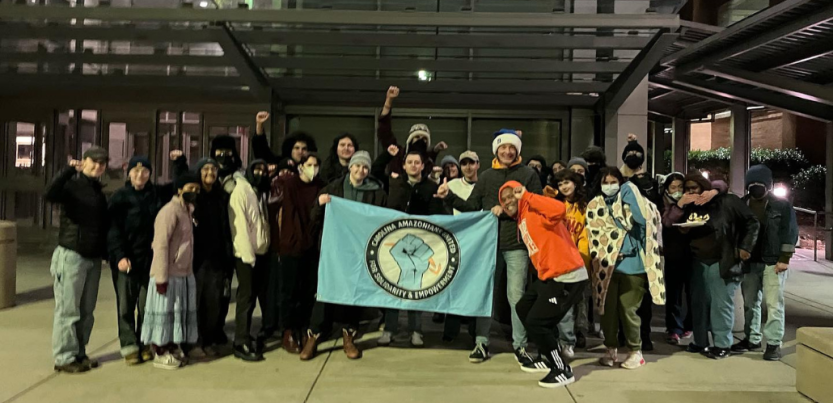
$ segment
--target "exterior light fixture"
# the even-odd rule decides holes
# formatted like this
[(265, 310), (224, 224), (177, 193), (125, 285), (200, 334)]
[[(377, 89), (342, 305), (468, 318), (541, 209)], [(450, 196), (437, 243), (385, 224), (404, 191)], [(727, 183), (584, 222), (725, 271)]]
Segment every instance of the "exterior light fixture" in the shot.
[(788, 194), (788, 190), (787, 189), (784, 185), (779, 183), (774, 186), (773, 191), (773, 195), (780, 198), (786, 198)]

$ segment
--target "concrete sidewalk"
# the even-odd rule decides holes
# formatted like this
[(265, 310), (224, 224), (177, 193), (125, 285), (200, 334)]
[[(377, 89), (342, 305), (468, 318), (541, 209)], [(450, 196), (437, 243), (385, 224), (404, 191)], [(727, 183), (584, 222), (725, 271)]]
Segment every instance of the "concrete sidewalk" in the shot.
[(653, 340), (657, 350), (646, 355), (649, 365), (634, 371), (603, 368), (596, 364), (599, 353), (581, 351), (573, 364), (578, 380), (571, 386), (550, 391), (536, 386), (541, 375), (520, 372), (499, 325), (493, 326), (493, 359), (478, 365), (468, 363), (469, 345), (465, 331), (453, 345), (441, 343), (441, 329), (425, 315), (426, 348), (419, 350), (403, 347), (376, 348), (374, 340), (378, 333), (365, 333), (361, 345), (365, 351), (364, 359), (349, 362), (333, 340), (318, 349), (333, 348), (310, 362), (300, 362), (297, 357), (278, 350), (267, 353), (264, 363), (245, 363), (228, 356), (209, 363), (198, 363), (177, 371), (158, 370), (149, 365), (125, 367), (117, 351), (115, 298), (108, 268), (103, 271), (94, 332), (89, 347), (92, 356), (102, 361), (102, 367), (83, 375), (56, 374), (52, 371), (51, 336), (53, 304), (48, 254), (22, 254), (18, 263), (18, 306), (0, 312), (0, 402), (153, 402), (176, 401), (181, 403), (217, 401), (274, 402), (478, 402), (537, 401), (560, 402), (806, 402), (795, 390), (795, 332), (799, 326), (833, 326), (833, 269), (800, 255), (794, 263), (788, 283), (787, 330), (783, 362), (764, 362), (760, 353), (734, 357), (718, 362), (683, 352), (681, 347), (664, 344), (662, 307), (655, 307)]

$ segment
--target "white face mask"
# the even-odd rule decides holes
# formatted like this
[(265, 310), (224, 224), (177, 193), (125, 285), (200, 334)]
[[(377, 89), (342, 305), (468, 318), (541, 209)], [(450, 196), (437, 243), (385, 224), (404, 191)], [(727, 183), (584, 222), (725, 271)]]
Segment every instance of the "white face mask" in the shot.
[(619, 191), (620, 187), (619, 188), (619, 184), (602, 184), (601, 189), (603, 193), (607, 196), (612, 196), (616, 195)]
[(319, 168), (317, 167), (302, 166), (301, 171), (304, 175), (306, 177), (311, 181), (312, 180), (316, 177), (319, 172)]
[(683, 194), (682, 192), (677, 192), (673, 193), (667, 193), (670, 198), (676, 201), (679, 201), (681, 198)]

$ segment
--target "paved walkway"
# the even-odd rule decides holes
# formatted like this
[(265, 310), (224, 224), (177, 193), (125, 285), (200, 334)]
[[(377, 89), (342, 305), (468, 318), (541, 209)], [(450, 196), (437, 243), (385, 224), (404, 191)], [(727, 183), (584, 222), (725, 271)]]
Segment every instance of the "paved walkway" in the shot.
[[(480, 365), (468, 364), (467, 336), (450, 346), (442, 343), (437, 325), (427, 326), (426, 349), (418, 350), (403, 347), (375, 348), (376, 332), (364, 335), (365, 358), (349, 363), (334, 341), (326, 344), (334, 349), (307, 363), (280, 350), (267, 353), (263, 363), (249, 364), (227, 356), (210, 363), (201, 363), (172, 372), (155, 369), (151, 366), (125, 367), (118, 354), (114, 292), (108, 272), (102, 276), (94, 333), (88, 349), (93, 357), (102, 360), (102, 367), (84, 375), (54, 374), (50, 350), (53, 305), (48, 254), (21, 255), (18, 265), (18, 306), (0, 312), (0, 402), (167, 402), (359, 402), (521, 402), (528, 401), (567, 402), (734, 402), (807, 402), (795, 390), (795, 330), (800, 326), (833, 326), (833, 265), (814, 263), (810, 254), (802, 254), (793, 266), (788, 284), (787, 330), (783, 362), (764, 362), (760, 353), (728, 358), (719, 362), (683, 352), (681, 348), (665, 345), (662, 333), (654, 333), (655, 352), (646, 355), (648, 366), (634, 371), (602, 368), (596, 364), (598, 352), (580, 352), (574, 366), (578, 381), (565, 389), (549, 390), (537, 387), (538, 375), (521, 373), (498, 326), (493, 327), (496, 357)], [(662, 332), (662, 308), (655, 309), (654, 331)]]

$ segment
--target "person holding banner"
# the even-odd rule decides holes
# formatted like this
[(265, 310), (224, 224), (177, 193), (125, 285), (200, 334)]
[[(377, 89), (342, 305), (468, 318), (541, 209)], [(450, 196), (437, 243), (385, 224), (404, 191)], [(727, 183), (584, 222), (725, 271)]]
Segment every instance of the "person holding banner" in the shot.
[[(349, 166), (350, 174), (340, 179), (333, 181), (322, 190), (315, 205), (312, 210), (311, 219), (315, 235), (320, 233), (324, 221), (325, 207), (331, 200), (332, 196), (338, 197), (358, 202), (382, 207), (387, 205), (387, 196), (380, 181), (369, 175), (371, 164), (370, 154), (366, 151), (356, 151), (350, 161)], [(316, 301), (313, 306), (309, 329), (307, 331), (300, 357), (303, 362), (315, 358), (317, 345), (321, 342), (322, 331), (326, 326), (332, 324), (337, 309), (341, 313), (343, 348), (346, 355), (349, 359), (359, 359), (363, 355), (354, 342), (358, 329), (361, 307), (338, 305)], [(324, 248), (335, 245), (320, 245)]]
[(505, 214), (516, 219), (519, 232), (537, 271), (537, 277), (517, 304), (517, 312), (524, 324), (530, 337), (538, 347), (538, 357), (533, 361), (522, 366), (522, 370), (529, 373), (548, 372), (547, 376), (539, 381), (539, 385), (546, 388), (554, 388), (573, 383), (575, 379), (571, 367), (563, 362), (555, 327), (582, 297), (589, 277), (585, 268), (585, 262), (565, 224), (567, 209), (563, 202), (547, 197), (530, 193), (519, 182), (509, 181), (500, 189), (501, 205)]
[[(525, 291), (528, 272), (529, 255), (525, 247), (518, 240), (516, 222), (504, 213), (499, 200), (499, 190), (508, 180), (515, 180), (532, 193), (541, 194), (542, 188), (537, 172), (522, 163), (521, 153), (522, 143), (520, 134), (515, 130), (503, 129), (495, 133), (492, 146), (494, 157), (491, 169), (484, 171), (468, 199), (464, 200), (449, 190), (448, 184), (444, 183), (438, 188), (437, 197), (444, 199), (447, 205), (462, 212), (490, 210), (499, 218), (498, 254), (496, 268), (505, 267), (507, 278), (507, 297), (511, 306), (511, 312), (513, 335), (513, 344), (516, 359), (521, 366), (532, 363), (534, 359), (526, 352), (527, 338), (526, 331), (515, 308)], [(482, 362), (489, 358), (488, 346), (491, 317), (476, 319), (476, 345), (469, 358), (472, 363)]]
[[(411, 150), (406, 153), (403, 168), (406, 176), (397, 176), (391, 175), (389, 179), (389, 195), (386, 207), (412, 215), (435, 215), (446, 214), (442, 201), (434, 196), (437, 192), (438, 185), (430, 180), (424, 180), (423, 171), (424, 167), (423, 154), (415, 150)], [(393, 337), (398, 332), (398, 322), (399, 310), (393, 309), (385, 309), (385, 329), (377, 343), (382, 346), (390, 345)], [(413, 347), (422, 347), (424, 344), (422, 331), (421, 312), (415, 311), (408, 311), (408, 318), (410, 337), (410, 342)], [(385, 153), (381, 154), (373, 164), (373, 174), (378, 177), (384, 175), (385, 168), (391, 160), (397, 156), (399, 152), (397, 145), (390, 145)]]

